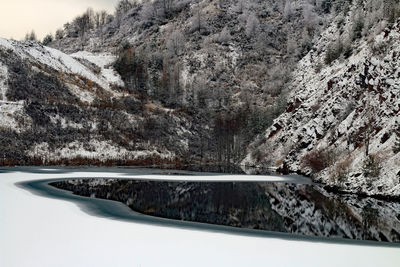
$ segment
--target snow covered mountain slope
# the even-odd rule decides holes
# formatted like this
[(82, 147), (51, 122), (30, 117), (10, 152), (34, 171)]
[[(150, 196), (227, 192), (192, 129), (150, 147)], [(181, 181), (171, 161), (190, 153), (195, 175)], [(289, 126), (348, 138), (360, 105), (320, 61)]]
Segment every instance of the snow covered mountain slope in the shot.
[(22, 42), (0, 39), (0, 138), (2, 164), (51, 164), (70, 163), (81, 164), (95, 162), (117, 161), (121, 164), (128, 161), (139, 163), (144, 161), (148, 164), (165, 161), (170, 162), (187, 150), (188, 140), (192, 135), (189, 122), (184, 116), (175, 114), (155, 101), (143, 99), (140, 94), (123, 91), (124, 84), (119, 75), (113, 70), (112, 65), (116, 58), (112, 54), (106, 53), (97, 54), (86, 52), (81, 52), (69, 55), (55, 49), (43, 46), (36, 42)]
[[(375, 195), (400, 195), (400, 154), (393, 152), (396, 136), (396, 132), (400, 131), (400, 26), (399, 22), (387, 27), (378, 35), (371, 34), (364, 38), (355, 41), (351, 54), (347, 59), (342, 56), (331, 63), (327, 60), (331, 44), (341, 44), (337, 19), (318, 39), (314, 49), (300, 61), (294, 75), (288, 106), (285, 113), (275, 120), (272, 126), (250, 146), (248, 154), (242, 164), (275, 166), (285, 172), (295, 172), (311, 175), (314, 179), (331, 185), (340, 190)], [(356, 10), (356, 6), (343, 21), (352, 29), (349, 18)]]

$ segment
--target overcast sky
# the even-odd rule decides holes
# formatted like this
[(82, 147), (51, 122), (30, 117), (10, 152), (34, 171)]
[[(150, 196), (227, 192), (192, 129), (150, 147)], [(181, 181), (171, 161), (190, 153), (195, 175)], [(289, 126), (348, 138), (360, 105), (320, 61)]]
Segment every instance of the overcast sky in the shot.
[(18, 40), (24, 38), (25, 34), (34, 29), (39, 39), (41, 39), (49, 32), (53, 33), (65, 23), (72, 20), (76, 16), (84, 12), (88, 7), (92, 7), (95, 11), (104, 9), (112, 13), (118, 0), (0, 0), (0, 37), (7, 38), (13, 38)]

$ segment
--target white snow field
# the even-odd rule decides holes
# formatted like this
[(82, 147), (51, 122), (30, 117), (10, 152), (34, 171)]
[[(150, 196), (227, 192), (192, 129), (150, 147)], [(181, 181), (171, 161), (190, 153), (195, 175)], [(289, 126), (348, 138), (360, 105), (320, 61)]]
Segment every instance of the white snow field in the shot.
[[(89, 215), (72, 202), (39, 196), (16, 186), (16, 182), (41, 179), (68, 177), (115, 177), (132, 178), (143, 177), (146, 172), (132, 169), (131, 174), (116, 168), (111, 170), (101, 169), (97, 172), (93, 169), (69, 169), (64, 174), (53, 168), (37, 170), (39, 169), (0, 169), (0, 267), (16, 266), (20, 267), (31, 266), (130, 266), (135, 267), (164, 266), (302, 266), (400, 266), (400, 247), (390, 247), (337, 244), (282, 239), (274, 237), (257, 237), (179, 228), (150, 225), (140, 223), (121, 221)], [(232, 180), (247, 178), (242, 176), (218, 176), (214, 175), (192, 176), (168, 176), (168, 179)], [(282, 179), (266, 176), (248, 177), (254, 180), (278, 181)], [(145, 178), (159, 179), (164, 176), (145, 175)]]

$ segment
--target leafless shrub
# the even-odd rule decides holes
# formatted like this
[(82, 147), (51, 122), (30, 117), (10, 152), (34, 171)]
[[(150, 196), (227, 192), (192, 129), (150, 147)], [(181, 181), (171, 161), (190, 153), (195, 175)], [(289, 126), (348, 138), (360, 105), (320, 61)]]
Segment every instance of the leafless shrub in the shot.
[(311, 169), (313, 173), (318, 173), (327, 168), (333, 164), (335, 160), (335, 153), (331, 150), (317, 149), (319, 150), (314, 150), (305, 155), (301, 160), (302, 165), (307, 168)]

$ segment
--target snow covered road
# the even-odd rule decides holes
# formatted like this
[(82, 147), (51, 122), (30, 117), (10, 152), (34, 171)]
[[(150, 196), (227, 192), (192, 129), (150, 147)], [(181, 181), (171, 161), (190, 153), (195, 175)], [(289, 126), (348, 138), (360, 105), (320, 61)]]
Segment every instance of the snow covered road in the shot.
[[(159, 179), (162, 175), (145, 175), (148, 170), (102, 169), (71, 169), (70, 170), (27, 168), (25, 169), (4, 169), (0, 171), (0, 266), (116, 266), (235, 266), (400, 266), (400, 247), (362, 246), (343, 244), (331, 244), (324, 242), (311, 242), (299, 240), (286, 240), (274, 237), (256, 237), (152, 225), (114, 220), (88, 215), (72, 202), (38, 196), (16, 186), (16, 182), (40, 179), (71, 177), (114, 177)], [(200, 180), (228, 180), (229, 176), (203, 175)], [(199, 179), (198, 176), (187, 176), (177, 175), (167, 177), (171, 179)], [(271, 180), (271, 177), (248, 177), (255, 180)], [(230, 176), (230, 179), (243, 178), (239, 176)], [(272, 180), (282, 180), (277, 177)]]

